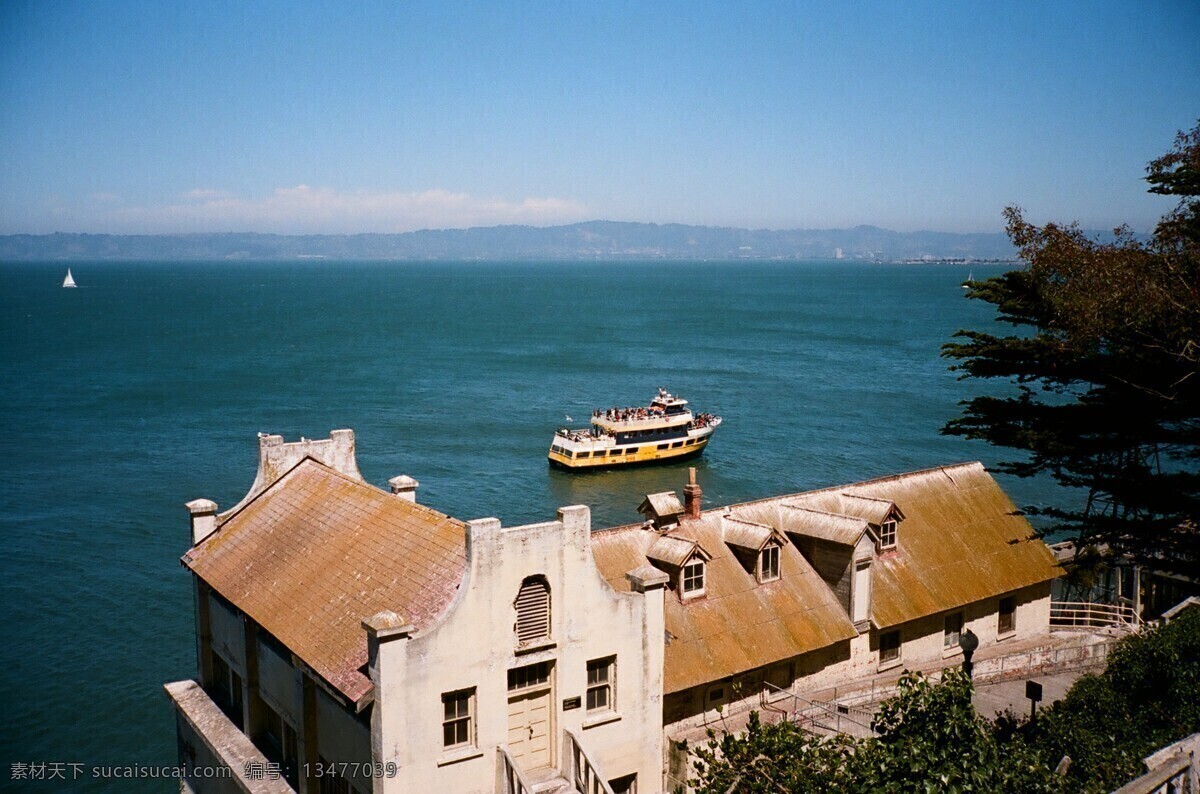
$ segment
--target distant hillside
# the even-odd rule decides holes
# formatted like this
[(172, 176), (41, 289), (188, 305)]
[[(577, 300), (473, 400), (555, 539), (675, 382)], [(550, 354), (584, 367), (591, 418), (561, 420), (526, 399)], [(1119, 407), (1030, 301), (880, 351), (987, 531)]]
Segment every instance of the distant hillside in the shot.
[(397, 234), (318, 235), (283, 235), (248, 233), (157, 235), (56, 234), (0, 236), (0, 261), (81, 260), (148, 260), (289, 259), (319, 257), (342, 260), (551, 260), (626, 259), (718, 260), (746, 258), (795, 260), (835, 258), (839, 249), (845, 259), (884, 261), (915, 259), (1011, 260), (1016, 253), (1004, 234), (960, 234), (924, 231), (904, 233), (869, 226), (824, 230), (754, 230), (717, 227), (596, 221), (553, 227), (507, 226), (453, 230), (428, 230)]

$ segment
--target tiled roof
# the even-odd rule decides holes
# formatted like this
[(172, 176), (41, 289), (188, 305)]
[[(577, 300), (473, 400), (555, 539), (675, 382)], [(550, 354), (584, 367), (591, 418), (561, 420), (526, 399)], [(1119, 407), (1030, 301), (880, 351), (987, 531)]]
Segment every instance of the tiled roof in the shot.
[(656, 517), (678, 516), (684, 512), (684, 508), (674, 491), (648, 494), (638, 508), (638, 512), (644, 514), (649, 510), (653, 512)]
[[(981, 463), (975, 462), (911, 473), (734, 507), (733, 513), (769, 523), (773, 503), (781, 502), (806, 508), (854, 511), (858, 521), (884, 517), (895, 508), (902, 518), (897, 529), (898, 548), (878, 555), (873, 570), (872, 623), (883, 629), (1056, 578), (1062, 573), (1048, 547), (1034, 536), (1033, 529)], [(819, 522), (779, 527), (787, 531), (835, 541), (832, 531), (838, 523), (845, 523), (847, 543), (853, 520), (831, 515)], [(805, 513), (801, 509), (777, 511), (784, 518)]]
[(870, 526), (866, 519), (817, 510), (797, 504), (782, 504), (779, 511), (780, 527), (783, 531), (813, 537), (847, 546), (854, 546)]
[(673, 536), (684, 533), (713, 555), (707, 565), (704, 597), (681, 601), (676, 593), (667, 593), (665, 615), (668, 642), (665, 651), (664, 690), (670, 694), (833, 644), (858, 634), (827, 586), (792, 544), (781, 548), (781, 579), (761, 585), (739, 562), (723, 538), (722, 517), (714, 511), (663, 536), (639, 526), (596, 532), (592, 536), (593, 554), (601, 573), (616, 590), (629, 590), (625, 572), (645, 565), (652, 547), (670, 541), (684, 545)]
[(647, 559), (677, 568), (682, 567), (698, 549), (707, 560), (708, 556), (696, 540), (682, 536), (661, 535), (653, 537), (646, 551)]
[(385, 609), (398, 613), (420, 630), (433, 623), (454, 597), (465, 568), (465, 524), (342, 474), (314, 460), (305, 459), (223, 523), (218, 531), (182, 557), (185, 565), (298, 656), (306, 664), (354, 703), (370, 691), (370, 682), (360, 669), (367, 662), (367, 643), (361, 620)]
[(723, 536), (726, 543), (756, 552), (761, 551), (768, 542), (774, 538), (779, 542), (785, 542), (778, 532), (769, 525), (748, 521), (730, 516), (721, 517)]
[(879, 555), (874, 566), (872, 622), (882, 629), (1056, 578), (1063, 573), (1048, 546), (1035, 536), (1033, 529), (981, 463), (968, 463), (859, 484), (848, 491), (895, 502), (904, 514), (897, 531), (897, 550)]
[[(666, 600), (665, 692), (675, 692), (809, 652), (857, 635), (843, 607), (793, 544), (782, 547), (782, 579), (762, 584), (736, 560), (722, 536), (723, 514), (789, 532), (853, 543), (865, 529), (870, 517), (883, 520), (893, 503), (904, 518), (898, 527), (898, 549), (878, 555), (873, 568), (872, 622), (881, 629), (1054, 579), (1061, 574), (1050, 551), (980, 463), (969, 463), (706, 511), (699, 521), (687, 521), (664, 537), (636, 526), (594, 532), (591, 540), (596, 561), (605, 578), (618, 590), (628, 589), (623, 572), (646, 564), (651, 543), (685, 533), (714, 554), (707, 571), (705, 597), (683, 601), (670, 592)], [(850, 515), (830, 515), (813, 523), (821, 514), (788, 506), (799, 505), (855, 511)]]

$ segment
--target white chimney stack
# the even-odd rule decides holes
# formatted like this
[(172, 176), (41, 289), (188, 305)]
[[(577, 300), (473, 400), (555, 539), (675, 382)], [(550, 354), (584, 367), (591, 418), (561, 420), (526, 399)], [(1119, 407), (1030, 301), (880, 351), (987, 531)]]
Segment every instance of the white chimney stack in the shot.
[(415, 479), (407, 475), (400, 475), (390, 479), (388, 483), (393, 494), (404, 500), (415, 503), (416, 499), (415, 493), (420, 483)]
[(208, 499), (197, 499), (185, 504), (190, 514), (192, 542), (193, 546), (197, 545), (206, 538), (215, 532), (217, 528), (217, 516), (218, 504)]

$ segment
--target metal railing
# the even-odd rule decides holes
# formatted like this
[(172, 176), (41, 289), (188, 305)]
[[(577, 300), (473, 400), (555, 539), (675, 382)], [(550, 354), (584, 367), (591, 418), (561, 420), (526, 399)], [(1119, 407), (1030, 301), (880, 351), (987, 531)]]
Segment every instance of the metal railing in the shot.
[(1059, 602), (1051, 601), (1050, 626), (1055, 629), (1081, 629), (1086, 630), (1109, 627), (1114, 627), (1134, 632), (1140, 631), (1143, 627), (1143, 622), (1131, 606), (1091, 602)]
[(614, 794), (612, 789), (583, 748), (581, 743), (572, 731), (564, 728), (563, 757), (563, 772), (568, 781), (582, 794)]
[(497, 749), (497, 794), (532, 794), (533, 787), (524, 776), (504, 745), (500, 745)]
[[(874, 736), (875, 732), (871, 726), (873, 715), (870, 711), (834, 702), (809, 700), (768, 682), (763, 682), (767, 688), (760, 695), (760, 704), (764, 710), (783, 713), (784, 717), (802, 727), (806, 724), (811, 728), (818, 728), (861, 738)], [(790, 711), (775, 706), (768, 697), (770, 689), (792, 701), (792, 707)]]

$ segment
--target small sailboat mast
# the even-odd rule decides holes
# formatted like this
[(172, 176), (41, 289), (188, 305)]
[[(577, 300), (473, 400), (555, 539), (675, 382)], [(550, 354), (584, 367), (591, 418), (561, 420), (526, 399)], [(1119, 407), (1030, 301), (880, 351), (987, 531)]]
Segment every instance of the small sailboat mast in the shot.
[(73, 288), (77, 287), (71, 273), (70, 268), (68, 268), (67, 272), (62, 284), (62, 288)]

